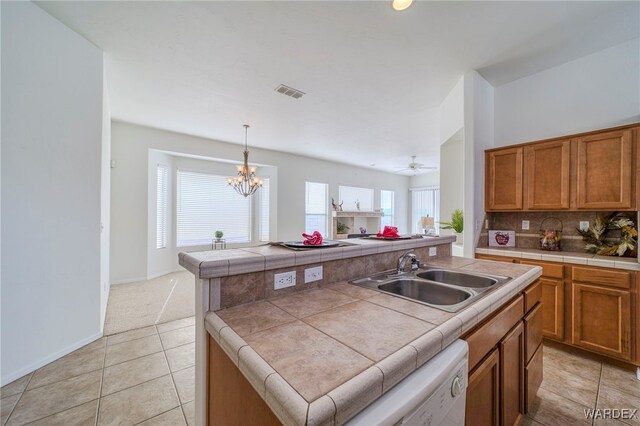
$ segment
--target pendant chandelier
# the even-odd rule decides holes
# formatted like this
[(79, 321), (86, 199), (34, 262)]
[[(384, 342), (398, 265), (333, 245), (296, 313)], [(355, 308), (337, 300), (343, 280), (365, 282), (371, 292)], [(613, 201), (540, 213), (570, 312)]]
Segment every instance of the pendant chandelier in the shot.
[(255, 193), (257, 189), (263, 186), (264, 181), (255, 175), (256, 169), (255, 167), (249, 167), (248, 160), (249, 152), (247, 142), (247, 133), (250, 126), (244, 123), (245, 133), (245, 148), (243, 153), (244, 157), (244, 161), (243, 165), (237, 165), (237, 177), (227, 177), (227, 183), (235, 189), (237, 193), (244, 196), (245, 198)]

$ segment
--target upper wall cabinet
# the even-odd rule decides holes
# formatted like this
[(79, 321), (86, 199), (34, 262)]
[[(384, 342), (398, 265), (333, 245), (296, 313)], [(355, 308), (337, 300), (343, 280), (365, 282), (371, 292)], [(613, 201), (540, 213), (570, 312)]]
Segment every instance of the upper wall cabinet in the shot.
[(525, 195), (525, 209), (534, 210), (564, 210), (570, 208), (570, 161), (571, 139), (527, 145), (524, 149), (525, 161), (524, 165), (525, 171), (524, 191)]
[(633, 153), (632, 140), (633, 135), (631, 130), (625, 130), (582, 137), (577, 139), (577, 209), (632, 209), (632, 199)]
[(640, 210), (640, 197), (636, 194), (640, 186), (640, 154), (637, 141), (640, 127), (628, 126), (569, 137), (489, 150), (485, 154), (485, 211), (503, 211), (526, 210), (536, 211), (589, 210), (595, 211), (614, 210)]
[(516, 148), (510, 148), (487, 152), (486, 157), (487, 166), (486, 169), (486, 184), (485, 193), (487, 210), (521, 210), (523, 206), (522, 190), (523, 188), (523, 147)]

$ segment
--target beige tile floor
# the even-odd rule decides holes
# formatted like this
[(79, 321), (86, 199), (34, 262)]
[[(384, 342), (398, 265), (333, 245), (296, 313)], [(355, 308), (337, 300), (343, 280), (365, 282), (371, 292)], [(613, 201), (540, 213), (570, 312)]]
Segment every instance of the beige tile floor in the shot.
[(42, 425), (194, 425), (194, 387), (195, 324), (193, 316), (188, 318), (144, 327), (104, 337), (69, 354), (5, 386), (0, 389), (1, 425), (21, 425), (25, 424)]
[[(543, 381), (532, 410), (524, 420), (523, 425), (541, 426), (602, 425), (640, 425), (640, 381), (636, 380), (635, 372), (605, 363), (593, 358), (567, 351), (556, 345), (545, 343), (543, 363)], [(639, 409), (635, 419), (590, 419), (585, 417), (585, 409)]]
[[(42, 368), (3, 387), (0, 391), (1, 425), (32, 425), (194, 425), (194, 317), (185, 319), (149, 326), (102, 338)], [(619, 420), (593, 420), (585, 418), (584, 410), (591, 408), (640, 408), (640, 383), (633, 372), (580, 355), (567, 352), (556, 346), (545, 345), (544, 350), (544, 379), (533, 408), (523, 421), (523, 425), (541, 426), (602, 425), (640, 425), (640, 418)]]

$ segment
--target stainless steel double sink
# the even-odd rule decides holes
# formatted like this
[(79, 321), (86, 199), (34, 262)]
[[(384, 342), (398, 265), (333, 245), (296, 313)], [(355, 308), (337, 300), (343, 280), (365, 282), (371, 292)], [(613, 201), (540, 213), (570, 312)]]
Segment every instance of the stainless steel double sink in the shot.
[(456, 312), (483, 296), (487, 292), (508, 281), (511, 277), (492, 275), (434, 267), (425, 264), (416, 270), (400, 273), (394, 270), (387, 271), (364, 278), (351, 281), (351, 283), (362, 287), (375, 289), (389, 294), (437, 308), (449, 312)]

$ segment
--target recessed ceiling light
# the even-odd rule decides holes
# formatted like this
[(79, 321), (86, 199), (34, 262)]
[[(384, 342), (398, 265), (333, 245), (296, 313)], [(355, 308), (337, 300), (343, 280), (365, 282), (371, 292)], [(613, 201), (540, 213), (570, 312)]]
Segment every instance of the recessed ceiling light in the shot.
[(413, 3), (413, 0), (392, 0), (392, 5), (393, 9), (397, 11), (401, 11), (405, 10), (410, 7)]

